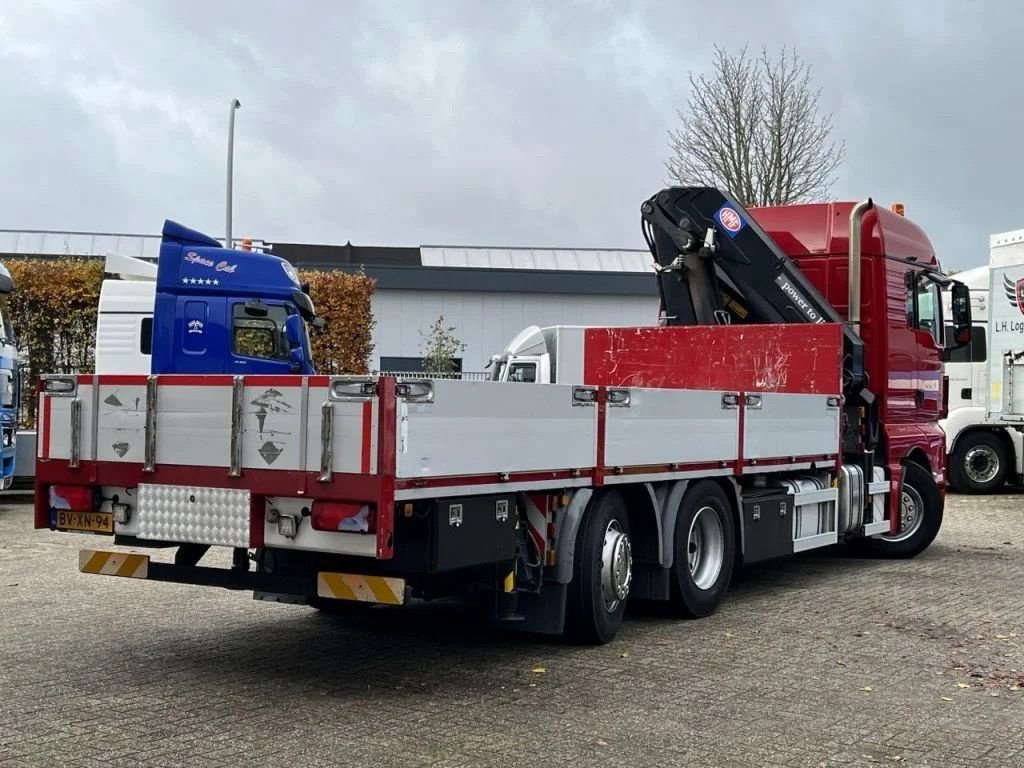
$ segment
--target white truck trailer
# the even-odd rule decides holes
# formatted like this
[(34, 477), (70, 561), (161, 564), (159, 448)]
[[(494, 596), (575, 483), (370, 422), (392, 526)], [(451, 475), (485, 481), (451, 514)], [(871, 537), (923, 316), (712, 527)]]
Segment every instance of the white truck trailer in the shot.
[[(1024, 271), (1024, 229), (990, 235), (989, 264), (958, 273), (956, 278), (969, 287), (972, 307), (971, 343), (952, 351), (944, 365), (948, 378), (948, 417), (940, 422), (947, 438), (949, 482), (952, 489), (963, 493), (989, 493), (1009, 484), (1019, 485), (1024, 477), (1024, 432), (1012, 404), (1004, 402), (1006, 380), (1005, 358), (1024, 351), (1023, 303), (1019, 299)], [(943, 295), (947, 318), (950, 307), (950, 296), (947, 290)]]

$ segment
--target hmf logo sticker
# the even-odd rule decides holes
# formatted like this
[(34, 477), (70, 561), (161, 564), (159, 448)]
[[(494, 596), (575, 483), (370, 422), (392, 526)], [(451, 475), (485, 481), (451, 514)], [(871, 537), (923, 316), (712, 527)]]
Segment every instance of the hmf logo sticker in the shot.
[(746, 225), (738, 211), (726, 202), (714, 215), (714, 219), (723, 228), (730, 238), (734, 237)]

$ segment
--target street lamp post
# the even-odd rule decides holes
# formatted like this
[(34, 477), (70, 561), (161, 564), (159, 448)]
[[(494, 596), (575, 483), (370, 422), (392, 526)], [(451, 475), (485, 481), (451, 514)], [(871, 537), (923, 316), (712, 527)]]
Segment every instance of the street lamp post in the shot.
[(225, 247), (229, 248), (233, 247), (232, 228), (232, 206), (233, 184), (233, 152), (234, 134), (235, 112), (241, 105), (237, 99), (232, 99), (230, 107), (227, 158), (226, 212), (226, 224)]

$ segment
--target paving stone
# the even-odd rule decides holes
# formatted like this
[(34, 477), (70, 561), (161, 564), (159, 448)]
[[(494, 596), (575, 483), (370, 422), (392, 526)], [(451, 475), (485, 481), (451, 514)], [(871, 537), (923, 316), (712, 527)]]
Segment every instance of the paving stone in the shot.
[(949, 496), (944, 527), (934, 546), (913, 561), (880, 561), (815, 552), (754, 567), (740, 574), (720, 612), (702, 621), (676, 621), (648, 608), (634, 608), (615, 644), (593, 648), (490, 630), (453, 604), (376, 611), (365, 617), (329, 617), (305, 607), (257, 603), (244, 593), (79, 574), (76, 550), (106, 543), (94, 537), (32, 531), (30, 505), (0, 501), (0, 765), (270, 766), (279, 765), (468, 766), (712, 766), (726, 768), (777, 766), (1024, 766), (1024, 689), (1024, 624), (1019, 585), (1024, 568), (1024, 494), (1007, 493), (991, 496)]

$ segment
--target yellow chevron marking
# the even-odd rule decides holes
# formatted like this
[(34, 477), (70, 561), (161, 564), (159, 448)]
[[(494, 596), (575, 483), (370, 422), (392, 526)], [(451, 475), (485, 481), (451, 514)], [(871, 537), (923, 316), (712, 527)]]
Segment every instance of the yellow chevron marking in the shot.
[(405, 583), (403, 579), (387, 577), (338, 573), (320, 572), (318, 576), (318, 584), (317, 593), (319, 597), (396, 605), (404, 604), (404, 595)]
[(148, 575), (149, 556), (127, 553), (81, 550), (79, 554), (79, 568), (82, 573), (146, 579)]

